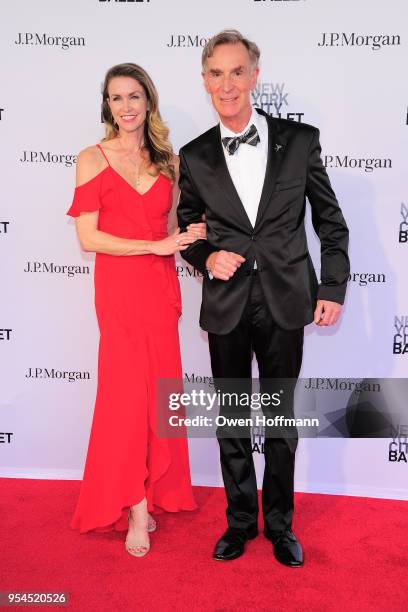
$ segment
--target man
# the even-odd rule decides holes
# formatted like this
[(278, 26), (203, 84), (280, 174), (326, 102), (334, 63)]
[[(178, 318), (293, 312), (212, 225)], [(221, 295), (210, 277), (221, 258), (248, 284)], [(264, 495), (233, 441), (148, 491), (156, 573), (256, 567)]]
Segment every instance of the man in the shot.
[[(206, 216), (207, 239), (197, 241), (182, 253), (183, 257), (204, 275), (200, 325), (208, 334), (213, 377), (224, 379), (251, 377), (252, 350), (256, 355), (261, 379), (288, 378), (297, 379), (301, 367), (304, 327), (313, 321), (320, 326), (334, 325), (338, 319), (344, 299), (349, 269), (347, 228), (320, 157), (319, 131), (311, 126), (273, 118), (251, 106), (250, 93), (256, 86), (260, 53), (258, 47), (235, 30), (227, 30), (213, 37), (203, 50), (203, 76), (205, 85), (221, 123), (180, 149), (180, 181), (181, 195), (178, 210), (179, 224), (182, 229)], [(228, 529), (216, 544), (213, 559), (232, 560), (243, 554), (246, 541), (257, 536), (258, 497), (250, 437), (223, 437), (217, 434), (220, 447), (221, 466), (228, 504), (227, 513)], [(294, 459), (297, 437), (266, 437), (264, 446), (265, 466), (262, 494), (264, 533), (272, 542), (276, 559), (292, 568), (303, 564), (303, 550), (292, 531)], [(321, 283), (319, 287), (308, 251), (304, 224), (305, 196), (311, 205), (313, 225), (321, 243)]]

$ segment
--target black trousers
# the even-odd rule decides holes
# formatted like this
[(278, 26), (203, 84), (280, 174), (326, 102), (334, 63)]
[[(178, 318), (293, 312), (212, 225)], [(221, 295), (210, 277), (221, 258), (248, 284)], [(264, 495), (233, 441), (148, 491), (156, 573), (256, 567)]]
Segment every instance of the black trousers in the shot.
[[(257, 360), (261, 385), (262, 379), (285, 378), (297, 379), (302, 361), (304, 329), (284, 330), (276, 326), (266, 305), (258, 273), (254, 270), (251, 277), (251, 290), (243, 315), (238, 325), (227, 335), (208, 334), (213, 377), (227, 379), (239, 378), (242, 391), (243, 380), (251, 381), (251, 365), (254, 352)], [(226, 513), (229, 526), (249, 530), (257, 526), (258, 508), (257, 484), (252, 454), (252, 442), (250, 437), (223, 437), (226, 432), (216, 432), (220, 448), (220, 456), (223, 479), (228, 503)], [(291, 527), (293, 511), (295, 453), (297, 445), (297, 435), (291, 432), (291, 437), (265, 437), (264, 449), (265, 467), (262, 490), (262, 507), (266, 534), (271, 537)]]

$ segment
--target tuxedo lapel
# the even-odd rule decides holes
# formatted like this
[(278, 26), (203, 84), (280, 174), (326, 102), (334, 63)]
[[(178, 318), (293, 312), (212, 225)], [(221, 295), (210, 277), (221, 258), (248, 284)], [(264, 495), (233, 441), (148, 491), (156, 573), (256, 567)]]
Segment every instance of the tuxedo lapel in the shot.
[(239, 216), (241, 224), (244, 224), (252, 230), (252, 225), (234, 185), (227, 166), (224, 153), (222, 146), (220, 129), (219, 125), (215, 127), (211, 150), (213, 154), (211, 161), (216, 176), (218, 187), (221, 189), (231, 205), (233, 206), (234, 210)]
[(266, 210), (275, 187), (276, 181), (285, 151), (285, 141), (279, 134), (277, 128), (277, 123), (269, 116), (265, 113), (261, 112), (266, 118), (268, 126), (268, 152), (267, 163), (264, 182), (259, 205), (256, 219), (255, 226), (260, 222)]

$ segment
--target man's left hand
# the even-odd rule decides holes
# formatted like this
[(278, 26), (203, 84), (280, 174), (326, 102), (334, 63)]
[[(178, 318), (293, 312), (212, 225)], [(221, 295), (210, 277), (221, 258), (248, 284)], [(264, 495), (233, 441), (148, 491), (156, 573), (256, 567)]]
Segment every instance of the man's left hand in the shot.
[(336, 302), (325, 300), (317, 300), (317, 305), (314, 314), (314, 321), (316, 325), (323, 326), (330, 326), (335, 324), (338, 320), (340, 316), (342, 306)]

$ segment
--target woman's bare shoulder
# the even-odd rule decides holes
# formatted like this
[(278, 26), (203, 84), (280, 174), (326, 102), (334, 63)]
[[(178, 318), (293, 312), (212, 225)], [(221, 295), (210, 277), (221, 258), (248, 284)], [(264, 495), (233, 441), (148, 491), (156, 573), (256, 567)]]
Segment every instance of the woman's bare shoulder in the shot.
[(101, 152), (95, 144), (94, 146), (90, 146), (80, 151), (77, 159), (76, 178), (76, 186), (79, 186), (89, 181), (99, 174), (108, 165)]

